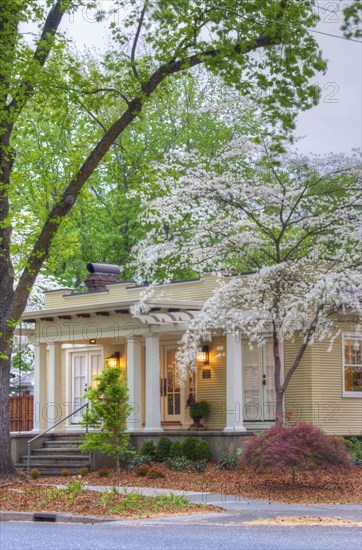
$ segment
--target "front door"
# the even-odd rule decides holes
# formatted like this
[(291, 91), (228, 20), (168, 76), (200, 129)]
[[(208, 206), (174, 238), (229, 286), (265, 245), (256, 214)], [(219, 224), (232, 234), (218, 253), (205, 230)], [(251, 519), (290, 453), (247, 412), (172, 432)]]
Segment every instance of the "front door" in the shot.
[(181, 400), (183, 397), (184, 391), (182, 391), (181, 385), (177, 375), (175, 358), (176, 356), (177, 348), (166, 346), (162, 348), (161, 373), (160, 385), (161, 401), (161, 417), (164, 422), (181, 422)]
[[(94, 380), (94, 376), (99, 375), (103, 367), (103, 358), (101, 350), (93, 350), (89, 352), (86, 351), (71, 353), (72, 374), (72, 411), (76, 411), (80, 407), (85, 404), (84, 394), (89, 385), (94, 386), (98, 383)], [(71, 419), (72, 424), (81, 421), (81, 412), (74, 415)]]
[(259, 347), (255, 344), (251, 349), (248, 343), (243, 342), (242, 355), (243, 353), (243, 378), (244, 398), (243, 415), (244, 421), (270, 421), (275, 419), (276, 397), (274, 379), (274, 369), (273, 346), (272, 342), (266, 342), (263, 346)]

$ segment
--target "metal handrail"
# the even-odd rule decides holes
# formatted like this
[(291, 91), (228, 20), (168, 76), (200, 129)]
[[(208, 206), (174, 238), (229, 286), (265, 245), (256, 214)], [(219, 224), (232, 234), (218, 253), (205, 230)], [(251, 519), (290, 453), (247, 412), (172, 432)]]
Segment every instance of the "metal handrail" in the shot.
[[(29, 477), (30, 469), (30, 457), (31, 445), (33, 441), (34, 441), (45, 434), (53, 429), (57, 426), (62, 423), (66, 420), (82, 410), (89, 407), (89, 403), (86, 403), (77, 409), (54, 424), (37, 435), (27, 442), (27, 474)], [(88, 431), (88, 424), (86, 424), (86, 434)]]

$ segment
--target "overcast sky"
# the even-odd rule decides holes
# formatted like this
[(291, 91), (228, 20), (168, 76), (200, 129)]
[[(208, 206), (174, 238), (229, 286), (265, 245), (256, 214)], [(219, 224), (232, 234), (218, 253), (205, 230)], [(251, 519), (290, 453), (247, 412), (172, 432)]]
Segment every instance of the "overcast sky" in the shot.
[[(306, 137), (298, 143), (298, 150), (307, 153), (350, 152), (352, 148), (360, 148), (362, 144), (361, 140), (362, 128), (361, 124), (362, 116), (361, 108), (362, 82), (361, 64), (362, 58), (361, 44), (326, 35), (314, 33), (328, 62), (328, 69), (326, 75), (321, 75), (315, 80), (322, 89), (322, 94), (320, 104), (311, 110), (300, 114), (298, 118), (296, 135)], [(80, 47), (84, 44), (88, 47), (93, 46), (98, 49), (103, 49), (109, 39), (109, 34), (105, 26), (95, 23), (91, 12), (82, 11), (71, 17), (65, 18), (64, 25)], [(342, 18), (341, 6), (344, 2), (322, 1), (316, 3), (322, 19), (316, 30), (325, 33), (342, 36), (340, 29)], [(111, 5), (111, 0), (102, 0), (106, 8)]]

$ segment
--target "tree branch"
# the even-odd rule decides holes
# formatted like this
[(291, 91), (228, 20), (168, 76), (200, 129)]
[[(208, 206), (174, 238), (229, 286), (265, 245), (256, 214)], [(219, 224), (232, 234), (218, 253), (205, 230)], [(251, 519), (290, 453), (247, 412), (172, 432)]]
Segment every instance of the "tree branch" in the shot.
[(143, 8), (141, 12), (136, 33), (131, 52), (131, 59), (132, 65), (131, 65), (134, 76), (135, 76), (138, 80), (139, 76), (137, 69), (135, 65), (135, 57), (137, 45), (140, 34), (142, 28), (143, 22), (147, 7), (148, 3), (147, 0), (146, 0), (144, 4)]

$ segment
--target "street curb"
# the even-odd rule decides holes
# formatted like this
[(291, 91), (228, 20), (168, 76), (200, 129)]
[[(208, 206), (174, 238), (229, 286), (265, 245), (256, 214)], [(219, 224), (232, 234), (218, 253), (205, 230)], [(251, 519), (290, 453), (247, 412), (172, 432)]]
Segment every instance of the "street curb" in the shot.
[(0, 522), (9, 521), (15, 521), (51, 523), (92, 523), (103, 523), (115, 521), (115, 518), (107, 519), (91, 516), (79, 516), (70, 514), (45, 512), (44, 513), (38, 512), (22, 512), (0, 511)]

